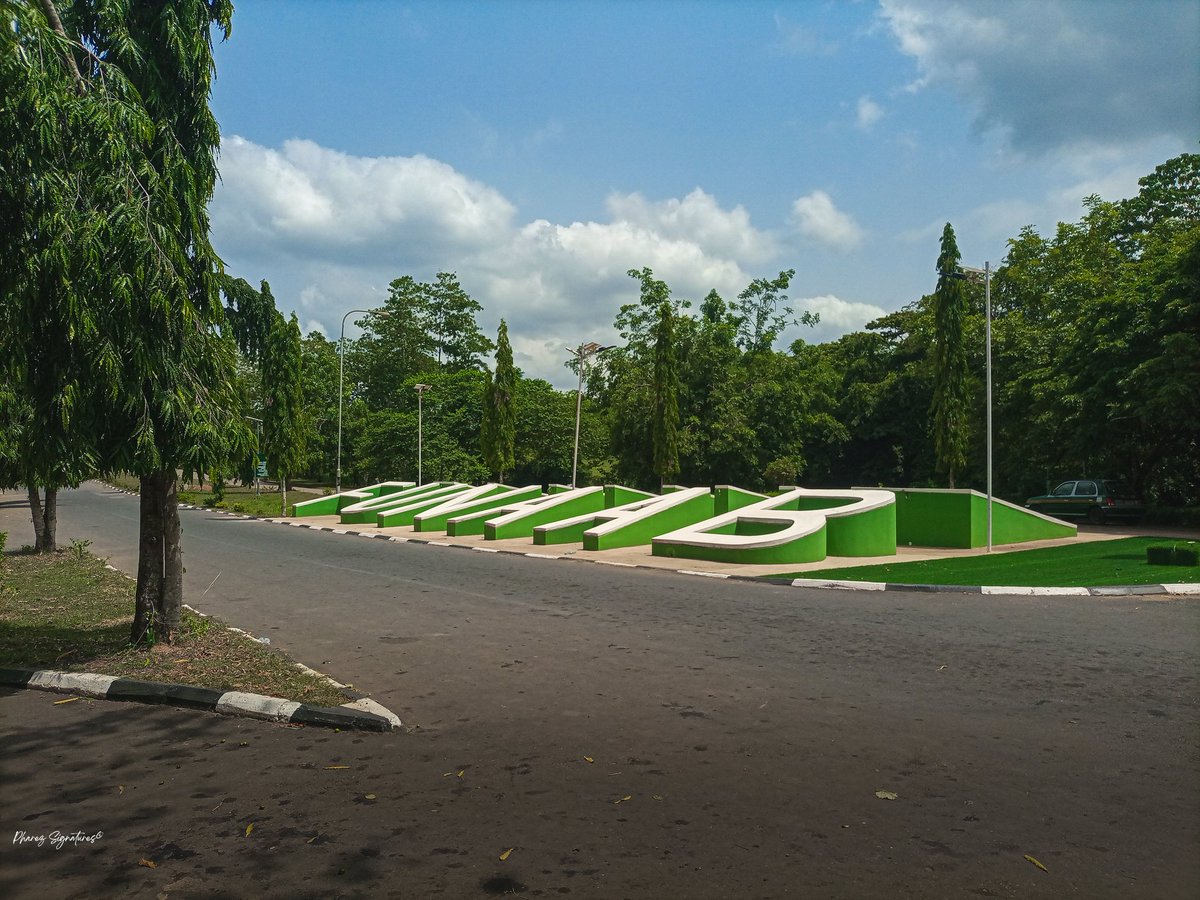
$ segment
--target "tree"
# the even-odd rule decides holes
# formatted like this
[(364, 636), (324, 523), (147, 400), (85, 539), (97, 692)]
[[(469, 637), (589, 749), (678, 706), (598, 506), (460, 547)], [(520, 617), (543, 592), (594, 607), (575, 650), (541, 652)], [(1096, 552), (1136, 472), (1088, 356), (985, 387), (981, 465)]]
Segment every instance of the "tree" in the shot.
[(268, 339), (263, 369), (263, 427), (264, 449), (268, 465), (279, 481), (281, 494), (281, 515), (287, 516), (287, 481), (304, 463), (307, 431), (304, 419), (303, 394), (302, 347), (298, 323), (294, 312), (288, 321), (277, 315)]
[[(748, 353), (759, 353), (771, 349), (776, 338), (788, 324), (792, 324), (790, 317), (793, 311), (787, 304), (788, 299), (785, 293), (796, 270), (780, 271), (776, 279), (757, 278), (739, 294), (735, 316), (739, 346)], [(815, 325), (819, 318), (814, 314), (805, 311), (800, 320), (803, 324)]]
[(427, 328), (435, 344), (438, 363), (452, 371), (483, 368), (482, 356), (493, 348), (492, 343), (481, 333), (475, 316), (483, 307), (468, 295), (458, 281), (455, 273), (439, 272), (434, 283), (425, 286), (429, 301), (429, 319)]
[(679, 471), (679, 408), (678, 403), (679, 383), (678, 366), (675, 355), (674, 316), (669, 302), (665, 300), (660, 304), (654, 334), (653, 403), (652, 414), (653, 470), (663, 485)]
[(964, 340), (964, 322), (967, 306), (959, 264), (960, 256), (952, 226), (947, 222), (943, 231), (937, 266), (939, 277), (933, 299), (934, 330), (933, 357), (933, 397), (931, 406), (936, 456), (939, 468), (947, 473), (949, 486), (954, 489), (956, 476), (966, 463), (966, 452), (970, 435), (970, 403), (966, 346)]
[(62, 19), (51, 0), (39, 5), (6, 3), (0, 38), (0, 78), (6, 109), (0, 120), (0, 255), (5, 302), (0, 323), (9, 374), (29, 403), (36, 446), (27, 459), (29, 477), (45, 477), (56, 471), (133, 470), (142, 480), (138, 580), (131, 640), (171, 640), (179, 625), (183, 573), (176, 489), (176, 470), (206, 466), (239, 450), (248, 433), (231, 412), (234, 345), (220, 331), (224, 321), (216, 290), (219, 262), (208, 241), (207, 205), (215, 184), (218, 129), (208, 105), (212, 68), (211, 27), (229, 33), (230, 3), (195, 0), (131, 7), (116, 0), (80, 0), (64, 5)]
[(501, 318), (496, 346), (495, 373), (488, 376), (484, 397), (484, 406), (482, 416), (481, 443), (484, 459), (489, 468), (497, 473), (499, 481), (503, 484), (505, 472), (513, 469), (515, 462), (514, 456), (516, 425), (515, 401), (517, 376), (513, 363), (512, 353), (506, 321)]

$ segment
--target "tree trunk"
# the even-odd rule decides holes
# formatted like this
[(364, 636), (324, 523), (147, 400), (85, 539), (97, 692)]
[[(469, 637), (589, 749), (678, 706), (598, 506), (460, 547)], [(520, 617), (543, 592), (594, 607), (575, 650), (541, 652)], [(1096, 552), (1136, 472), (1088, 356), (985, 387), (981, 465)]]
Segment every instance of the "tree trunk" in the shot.
[(35, 538), (34, 548), (36, 552), (41, 552), (45, 526), (42, 505), (38, 488), (31, 485), (27, 487)]
[(172, 471), (159, 473), (163, 485), (161, 494), (162, 504), (164, 573), (159, 614), (157, 640), (172, 644), (180, 628), (183, 591), (183, 569), (176, 472)]
[(42, 513), (43, 519), (43, 528), (41, 544), (42, 552), (55, 552), (57, 548), (56, 541), (56, 511), (57, 489), (48, 487), (45, 490), (45, 499)]
[(135, 615), (131, 631), (130, 642), (136, 646), (149, 642), (156, 636), (158, 624), (157, 619), (161, 602), (164, 571), (162, 514), (163, 510), (160, 476), (156, 473), (140, 476), (139, 556), (135, 602)]
[(286, 475), (281, 474), (280, 479), (280, 486), (282, 502), (282, 508), (281, 517), (287, 517), (287, 479)]

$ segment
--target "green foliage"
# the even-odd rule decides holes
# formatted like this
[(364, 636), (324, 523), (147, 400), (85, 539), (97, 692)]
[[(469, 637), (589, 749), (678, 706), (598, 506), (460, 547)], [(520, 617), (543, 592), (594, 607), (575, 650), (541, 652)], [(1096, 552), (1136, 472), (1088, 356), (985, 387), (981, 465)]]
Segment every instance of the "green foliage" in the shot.
[(503, 483), (505, 471), (511, 471), (515, 463), (516, 415), (515, 411), (517, 374), (513, 364), (512, 352), (505, 320), (501, 319), (496, 346), (495, 373), (487, 376), (482, 415), (481, 441), (483, 456), (487, 466), (498, 474), (499, 480)]
[(966, 296), (959, 269), (960, 256), (952, 226), (948, 222), (943, 229), (940, 254), (937, 261), (938, 281), (932, 300), (934, 327), (932, 351), (933, 367), (933, 396), (930, 410), (932, 421), (935, 448), (939, 469), (947, 473), (950, 487), (955, 487), (956, 476), (965, 464), (971, 427), (967, 357), (964, 335), (964, 322), (967, 311)]
[(674, 314), (669, 303), (665, 299), (659, 306), (658, 319), (654, 329), (654, 353), (652, 427), (653, 471), (663, 483), (673, 478), (679, 470), (679, 408), (678, 404), (679, 382), (678, 367), (675, 354)]
[(282, 484), (298, 470), (304, 461), (307, 432), (303, 406), (303, 355), (298, 323), (294, 313), (288, 321), (278, 315), (269, 334), (263, 369), (263, 447), (269, 469)]

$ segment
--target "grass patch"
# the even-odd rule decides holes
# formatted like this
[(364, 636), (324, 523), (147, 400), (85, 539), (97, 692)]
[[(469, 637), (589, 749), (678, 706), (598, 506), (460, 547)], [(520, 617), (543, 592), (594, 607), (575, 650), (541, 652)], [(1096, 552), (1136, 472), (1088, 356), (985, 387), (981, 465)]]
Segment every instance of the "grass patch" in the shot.
[(39, 668), (85, 672), (262, 694), (324, 706), (338, 706), (348, 698), (327, 682), (299, 671), (288, 656), (230, 630), (218, 620), (184, 611), (181, 633), (175, 644), (143, 649), (130, 648), (129, 637), (134, 606), (134, 581), (105, 567), (103, 562), (81, 548), (48, 555), (19, 554), (5, 556), (0, 573), (0, 667)]
[(955, 558), (817, 570), (772, 577), (835, 579), (912, 584), (983, 585), (1049, 587), (1126, 585), (1200, 582), (1200, 568), (1149, 564), (1146, 560), (1146, 547), (1169, 539), (1154, 537), (1133, 537), (1123, 539)]
[[(264, 491), (256, 498), (254, 487), (226, 487), (222, 500), (218, 501), (210, 490), (179, 490), (179, 502), (204, 507), (213, 507), (233, 512), (261, 517), (281, 517), (281, 498), (278, 490)], [(294, 502), (288, 502), (288, 515), (294, 515)], [(311, 495), (304, 494), (299, 499), (310, 499)]]

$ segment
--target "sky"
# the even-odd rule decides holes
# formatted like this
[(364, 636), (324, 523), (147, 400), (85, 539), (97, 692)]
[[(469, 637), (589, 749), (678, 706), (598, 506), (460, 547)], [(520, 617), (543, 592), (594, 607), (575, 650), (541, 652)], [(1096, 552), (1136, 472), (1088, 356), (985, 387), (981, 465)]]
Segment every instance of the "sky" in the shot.
[(1008, 241), (1030, 224), (1043, 234), (1080, 217), (1085, 195), (1117, 200), (1137, 193), (1137, 180), (1171, 157), (1200, 149), (1200, 3), (1194, 0), (854, 0), (839, 2), (667, 2), (663, 0), (432, 2), (238, 0), (230, 39), (217, 45), (213, 108), (221, 127), (220, 181), (211, 206), (212, 240), (228, 271), (253, 283), (267, 279), (281, 311), (297, 313), (302, 329), (337, 339), (345, 312), (382, 305), (393, 278), (453, 272), (483, 308), (479, 324), (491, 338), (506, 318), (517, 364), (528, 375), (570, 387), (566, 347), (618, 340), (612, 323), (620, 305), (638, 300), (628, 269), (648, 267), (695, 307), (713, 287), (730, 301), (754, 279), (794, 268), (790, 305), (820, 315), (817, 327), (792, 326), (779, 342), (832, 340), (933, 290), (940, 231), (951, 222), (966, 265), (1000, 264)]

